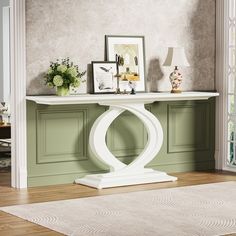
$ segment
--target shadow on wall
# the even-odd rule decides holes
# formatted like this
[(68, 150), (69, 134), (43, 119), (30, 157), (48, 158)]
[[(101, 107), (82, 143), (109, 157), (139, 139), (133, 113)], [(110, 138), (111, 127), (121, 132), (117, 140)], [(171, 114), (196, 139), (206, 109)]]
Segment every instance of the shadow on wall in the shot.
[(160, 81), (161, 80), (162, 80), (164, 75), (161, 69), (160, 62), (161, 61), (157, 58), (153, 58), (155, 59), (151, 59), (148, 68), (147, 80), (148, 82), (148, 90), (152, 92), (155, 92), (159, 90), (159, 86), (158, 85)]
[(87, 93), (93, 93), (93, 79), (92, 68), (92, 64), (87, 64), (87, 74), (86, 72), (87, 76), (86, 82), (87, 84)]
[[(190, 47), (191, 45), (192, 51), (190, 55), (186, 50), (187, 56), (190, 60), (192, 70), (190, 71), (193, 83), (192, 86), (195, 90), (209, 90), (211, 91), (215, 89), (215, 24), (215, 4), (216, 4), (214, 0), (204, 1), (199, 0), (194, 13), (191, 19), (189, 29), (191, 32), (192, 41)], [(211, 102), (200, 103), (199, 101), (196, 106), (194, 117), (195, 117), (193, 129), (194, 155), (194, 164), (193, 169), (198, 170), (201, 168), (199, 162), (200, 158), (202, 158), (202, 161), (206, 161), (210, 158), (214, 160), (213, 156), (214, 148), (214, 132), (211, 131), (214, 130), (214, 118), (212, 118), (212, 114), (213, 110)], [(205, 152), (209, 154), (203, 157), (199, 157), (198, 151), (201, 151), (201, 149), (205, 149)], [(206, 169), (214, 169), (214, 164), (212, 160), (212, 163), (207, 165)], [(202, 136), (202, 132), (199, 133), (199, 124), (202, 128), (204, 135)], [(202, 122), (198, 123), (200, 119)]]
[(196, 9), (192, 17), (190, 22), (189, 29), (192, 39), (190, 43), (192, 50), (191, 54), (186, 51), (187, 56), (190, 60), (191, 66), (192, 67), (191, 74), (192, 80), (193, 82), (192, 87), (198, 90), (199, 88), (202, 90), (215, 90), (215, 28), (215, 6), (216, 4), (214, 0), (204, 1), (199, 0), (197, 4)]
[[(47, 87), (49, 86), (46, 86), (44, 77), (46, 72), (43, 72), (37, 75), (34, 79), (30, 81), (29, 85), (27, 87), (27, 95), (33, 95), (37, 94), (46, 95), (50, 95), (55, 94), (55, 91), (57, 90)], [(34, 89), (36, 90), (38, 91), (34, 91)]]

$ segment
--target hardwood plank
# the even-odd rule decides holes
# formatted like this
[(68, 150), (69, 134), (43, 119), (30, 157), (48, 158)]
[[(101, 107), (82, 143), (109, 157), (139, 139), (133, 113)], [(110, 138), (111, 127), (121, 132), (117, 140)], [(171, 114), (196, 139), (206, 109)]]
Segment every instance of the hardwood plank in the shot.
[[(68, 199), (79, 198), (122, 193), (129, 192), (168, 188), (178, 187), (202, 184), (214, 183), (228, 181), (236, 181), (236, 173), (224, 172), (215, 171), (217, 172), (198, 172), (178, 173), (174, 173), (171, 175), (178, 176), (178, 181), (174, 182), (157, 183), (113, 188), (99, 190), (85, 186), (73, 184), (67, 184), (51, 186), (37, 187), (19, 190), (15, 189), (9, 187), (10, 173), (0, 173), (0, 206), (6, 206), (13, 205), (34, 203)], [(54, 236), (61, 235), (61, 234), (19, 218), (0, 211), (0, 235), (5, 235), (12, 236), (19, 235)], [(236, 233), (227, 236), (236, 236)]]

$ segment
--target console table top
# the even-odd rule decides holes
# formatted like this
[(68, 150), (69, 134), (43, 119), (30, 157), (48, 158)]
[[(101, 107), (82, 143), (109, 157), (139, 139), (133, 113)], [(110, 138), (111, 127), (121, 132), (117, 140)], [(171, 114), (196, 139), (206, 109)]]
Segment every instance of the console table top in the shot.
[(122, 95), (110, 94), (86, 94), (74, 95), (62, 97), (53, 95), (49, 96), (26, 96), (27, 100), (36, 102), (37, 104), (52, 105), (60, 105), (83, 104), (92, 104), (96, 103), (100, 104), (125, 103), (136, 103), (140, 102), (145, 103), (152, 103), (156, 101), (170, 101), (193, 100), (205, 100), (211, 97), (216, 97), (220, 94), (216, 92), (183, 92), (178, 94), (168, 93), (161, 93), (155, 92), (157, 93), (138, 93), (134, 95), (126, 94), (128, 95), (120, 94)]

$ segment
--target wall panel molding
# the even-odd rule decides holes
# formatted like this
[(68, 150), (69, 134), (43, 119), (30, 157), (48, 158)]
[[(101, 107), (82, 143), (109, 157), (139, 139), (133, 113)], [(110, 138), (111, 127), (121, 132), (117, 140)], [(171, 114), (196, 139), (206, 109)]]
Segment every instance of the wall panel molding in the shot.
[(77, 110), (68, 111), (58, 110), (51, 110), (47, 111), (37, 110), (37, 164), (54, 163), (58, 162), (75, 161), (87, 160), (87, 143), (88, 135), (87, 124), (88, 120), (87, 109), (81, 109)]
[[(61, 105), (55, 106), (38, 105), (33, 102), (27, 102), (28, 162), (28, 182), (29, 186), (36, 186), (52, 184), (72, 183), (77, 178), (90, 173), (103, 173), (107, 171), (108, 167), (99, 162), (94, 156), (88, 146), (88, 135), (92, 125), (95, 121), (107, 108), (106, 106), (90, 105), (69, 105), (65, 106)], [(156, 102), (147, 106), (147, 109), (157, 116), (162, 125), (164, 133), (164, 142), (160, 152), (156, 157), (148, 166), (170, 172), (201, 170), (212, 169), (214, 164), (214, 130), (212, 127), (214, 124), (214, 98), (205, 101), (165, 102)], [(128, 112), (124, 112), (112, 124), (107, 133), (107, 141), (108, 147), (119, 159), (125, 163), (129, 163), (132, 158), (137, 155), (143, 150), (143, 146), (146, 145), (147, 137), (145, 128), (138, 118)], [(172, 152), (168, 152), (168, 145), (170, 145), (168, 138), (170, 134), (169, 126), (176, 127), (178, 123), (183, 126), (189, 125), (188, 130), (176, 129), (176, 138), (181, 137), (186, 133), (190, 138), (196, 130), (195, 129), (201, 122), (201, 127), (205, 128), (204, 135), (209, 132), (208, 144), (206, 140), (200, 144), (193, 139), (189, 141), (185, 137), (180, 139), (180, 144), (178, 139), (173, 140), (170, 148)], [(68, 141), (64, 147), (60, 144), (63, 140), (53, 143), (51, 147), (46, 147), (44, 142), (48, 139), (54, 139), (59, 136), (61, 131), (54, 131), (61, 128), (62, 126), (68, 129), (62, 132)], [(85, 146), (81, 152), (77, 150), (70, 152), (72, 148), (71, 143), (76, 143), (78, 139), (76, 130), (84, 142)], [(85, 133), (79, 129), (82, 127)], [(197, 133), (198, 138), (202, 135)], [(181, 122), (182, 116), (185, 117)]]
[(181, 104), (168, 105), (168, 122), (167, 126), (168, 131), (167, 135), (168, 149), (168, 153), (189, 152), (204, 150), (209, 149), (209, 105), (202, 103), (198, 103), (191, 105), (185, 105)]

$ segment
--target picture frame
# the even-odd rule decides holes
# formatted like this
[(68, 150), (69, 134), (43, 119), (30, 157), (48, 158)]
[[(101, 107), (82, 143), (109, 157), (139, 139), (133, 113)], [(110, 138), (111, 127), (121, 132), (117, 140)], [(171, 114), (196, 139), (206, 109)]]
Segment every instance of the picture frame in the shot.
[(91, 62), (92, 66), (93, 84), (93, 93), (115, 93), (117, 86), (116, 87), (117, 80), (115, 76), (117, 75), (117, 62), (115, 61), (93, 61)]
[(131, 87), (135, 87), (135, 92), (146, 92), (145, 69), (145, 41), (144, 36), (125, 36), (109, 35), (105, 35), (106, 57), (107, 61), (118, 61), (118, 74), (121, 74), (120, 80), (122, 85), (122, 81), (127, 81), (133, 86), (129, 86), (128, 91), (131, 91)]

